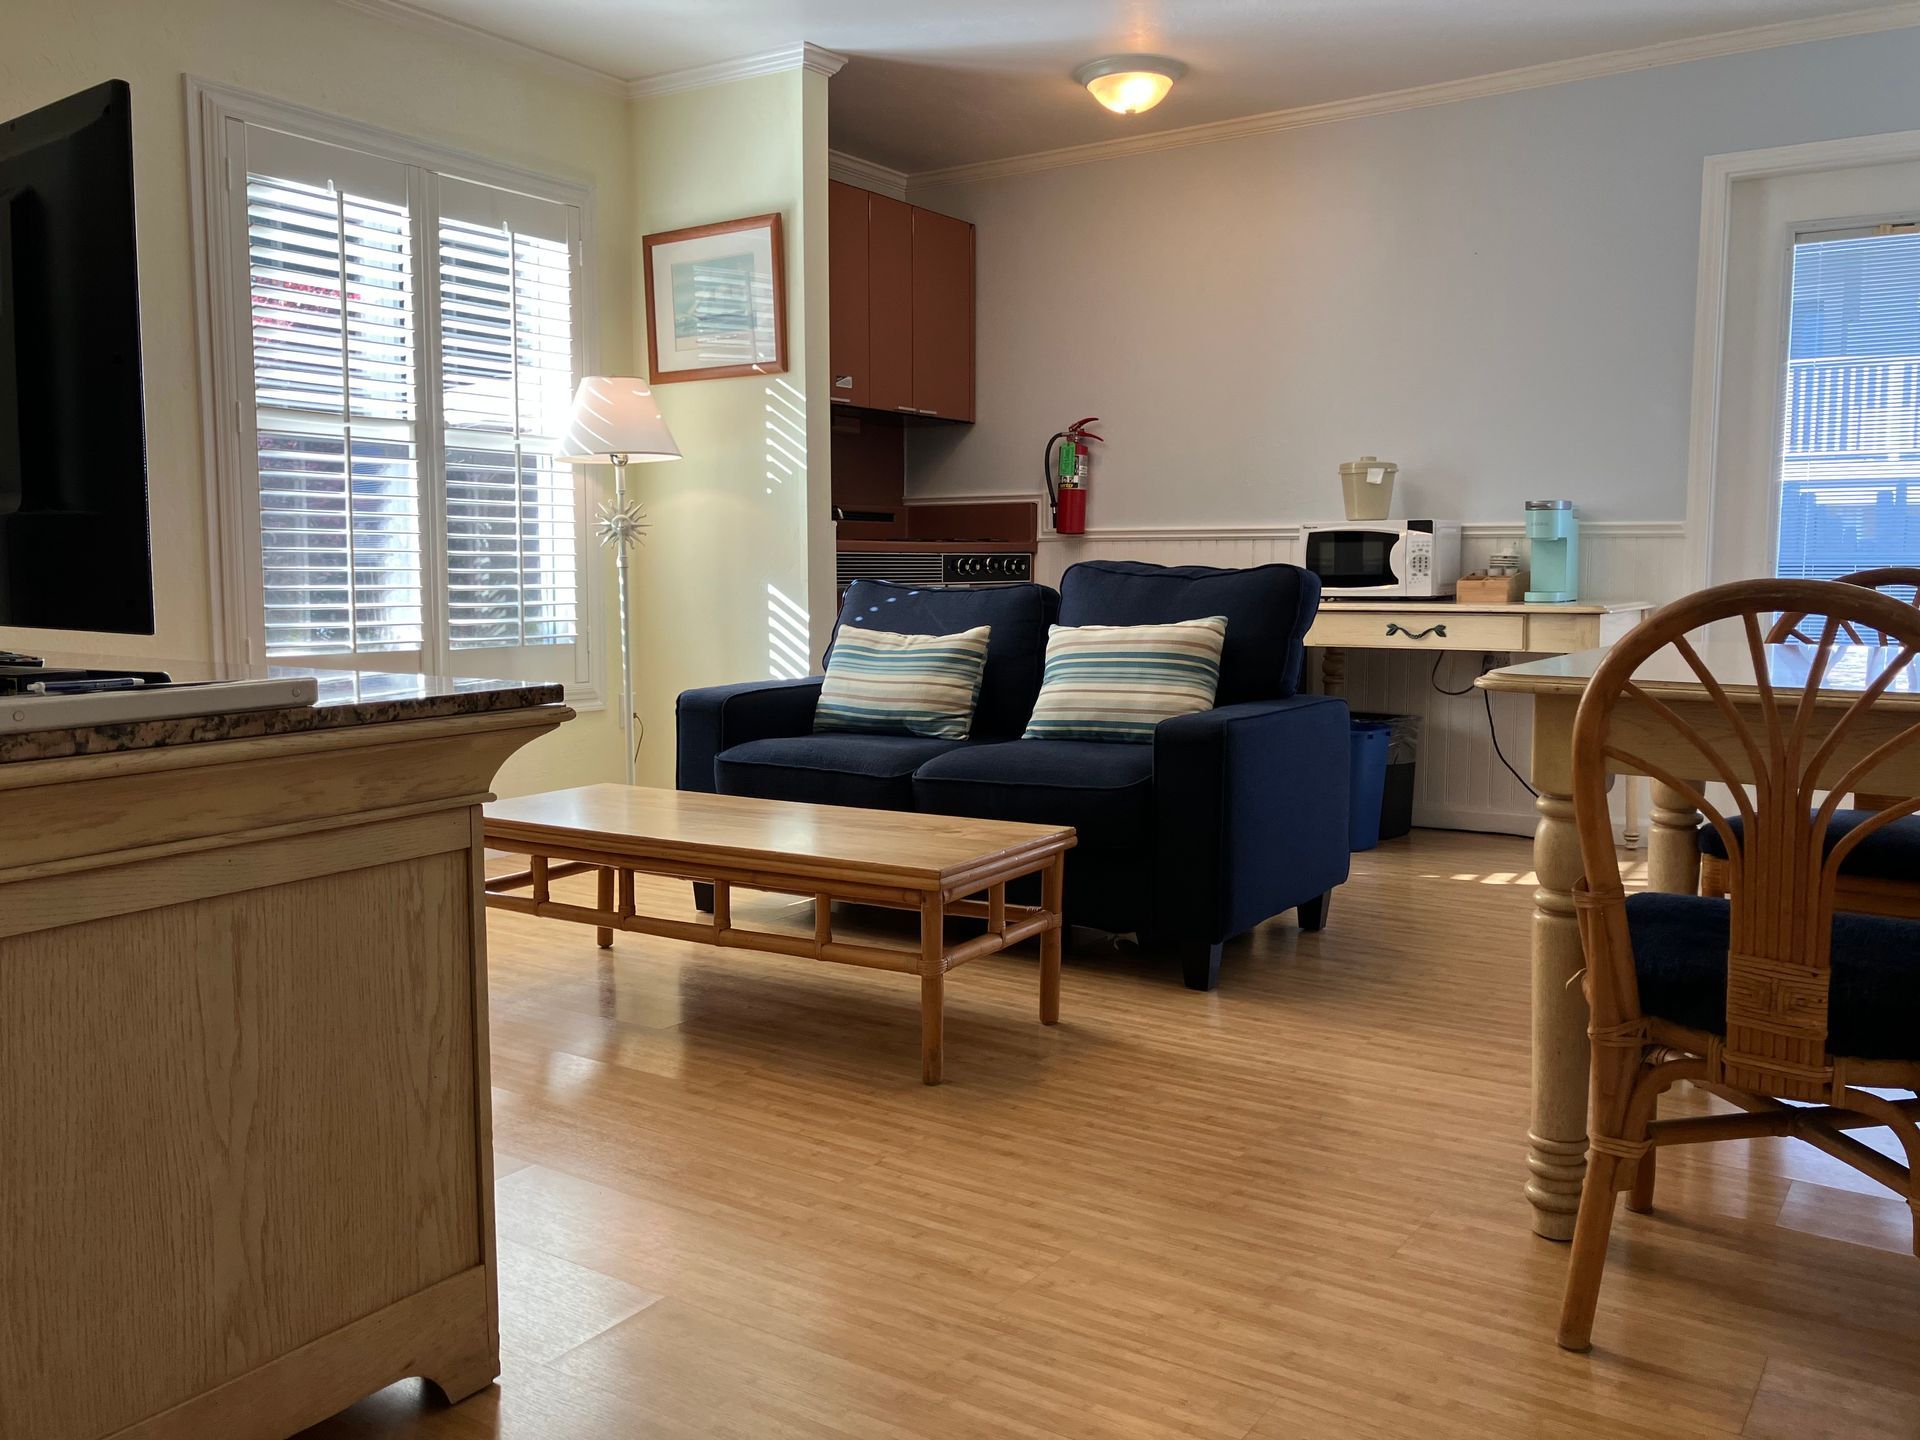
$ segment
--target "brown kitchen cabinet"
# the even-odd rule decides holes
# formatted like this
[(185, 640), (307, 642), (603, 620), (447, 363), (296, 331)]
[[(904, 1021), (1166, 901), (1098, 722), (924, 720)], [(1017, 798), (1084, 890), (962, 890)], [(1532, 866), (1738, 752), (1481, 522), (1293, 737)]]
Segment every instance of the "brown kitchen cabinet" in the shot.
[(913, 403), (917, 414), (966, 421), (974, 419), (974, 229), (969, 223), (915, 207), (912, 212), (912, 308)]
[(895, 413), (969, 422), (974, 419), (974, 230), (970, 224), (839, 182), (829, 182), (831, 393), (835, 403)]
[(870, 405), (869, 284), (869, 256), (867, 192), (837, 181), (829, 181), (829, 309), (832, 380), (831, 395), (836, 402), (860, 406)]

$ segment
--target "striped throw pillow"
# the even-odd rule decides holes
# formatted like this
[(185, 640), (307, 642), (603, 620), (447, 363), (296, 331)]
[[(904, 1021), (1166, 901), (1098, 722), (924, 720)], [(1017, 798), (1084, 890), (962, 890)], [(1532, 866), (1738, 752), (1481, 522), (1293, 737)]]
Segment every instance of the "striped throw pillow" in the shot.
[(1053, 627), (1049, 635), (1041, 690), (1024, 739), (1075, 739), (1151, 743), (1156, 725), (1168, 718), (1213, 708), (1227, 618), (1215, 617), (1160, 625)]
[(960, 739), (968, 738), (980, 690), (991, 626), (981, 626), (950, 636), (899, 634), (843, 625), (834, 641), (815, 714), (814, 731), (840, 731)]

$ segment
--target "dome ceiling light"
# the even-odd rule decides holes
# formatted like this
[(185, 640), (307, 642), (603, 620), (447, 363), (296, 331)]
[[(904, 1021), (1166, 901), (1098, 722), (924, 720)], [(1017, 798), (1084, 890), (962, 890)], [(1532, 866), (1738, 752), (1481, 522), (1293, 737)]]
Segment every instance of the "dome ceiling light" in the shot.
[(1140, 114), (1152, 109), (1164, 99), (1175, 81), (1186, 73), (1187, 65), (1167, 57), (1144, 54), (1125, 54), (1106, 57), (1085, 63), (1073, 72), (1073, 79), (1087, 88), (1097, 101), (1113, 112), (1125, 115)]

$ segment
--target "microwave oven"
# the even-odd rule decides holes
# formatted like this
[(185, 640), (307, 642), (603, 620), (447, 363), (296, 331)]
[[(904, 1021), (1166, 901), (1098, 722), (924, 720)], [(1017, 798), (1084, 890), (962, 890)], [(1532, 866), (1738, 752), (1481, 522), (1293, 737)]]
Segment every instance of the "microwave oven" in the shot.
[(1456, 521), (1406, 519), (1402, 520), (1329, 522), (1303, 525), (1303, 566), (1320, 577), (1324, 600), (1406, 597), (1431, 598), (1454, 596), (1461, 568), (1461, 524)]

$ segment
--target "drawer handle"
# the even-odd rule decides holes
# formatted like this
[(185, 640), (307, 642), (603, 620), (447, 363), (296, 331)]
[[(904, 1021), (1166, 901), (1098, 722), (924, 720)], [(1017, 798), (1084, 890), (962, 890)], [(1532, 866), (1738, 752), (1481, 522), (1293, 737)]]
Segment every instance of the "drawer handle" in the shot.
[(1415, 631), (1396, 622), (1389, 622), (1386, 628), (1386, 636), (1404, 635), (1411, 639), (1419, 640), (1434, 635), (1444, 638), (1448, 636), (1445, 622), (1437, 623), (1425, 630)]

